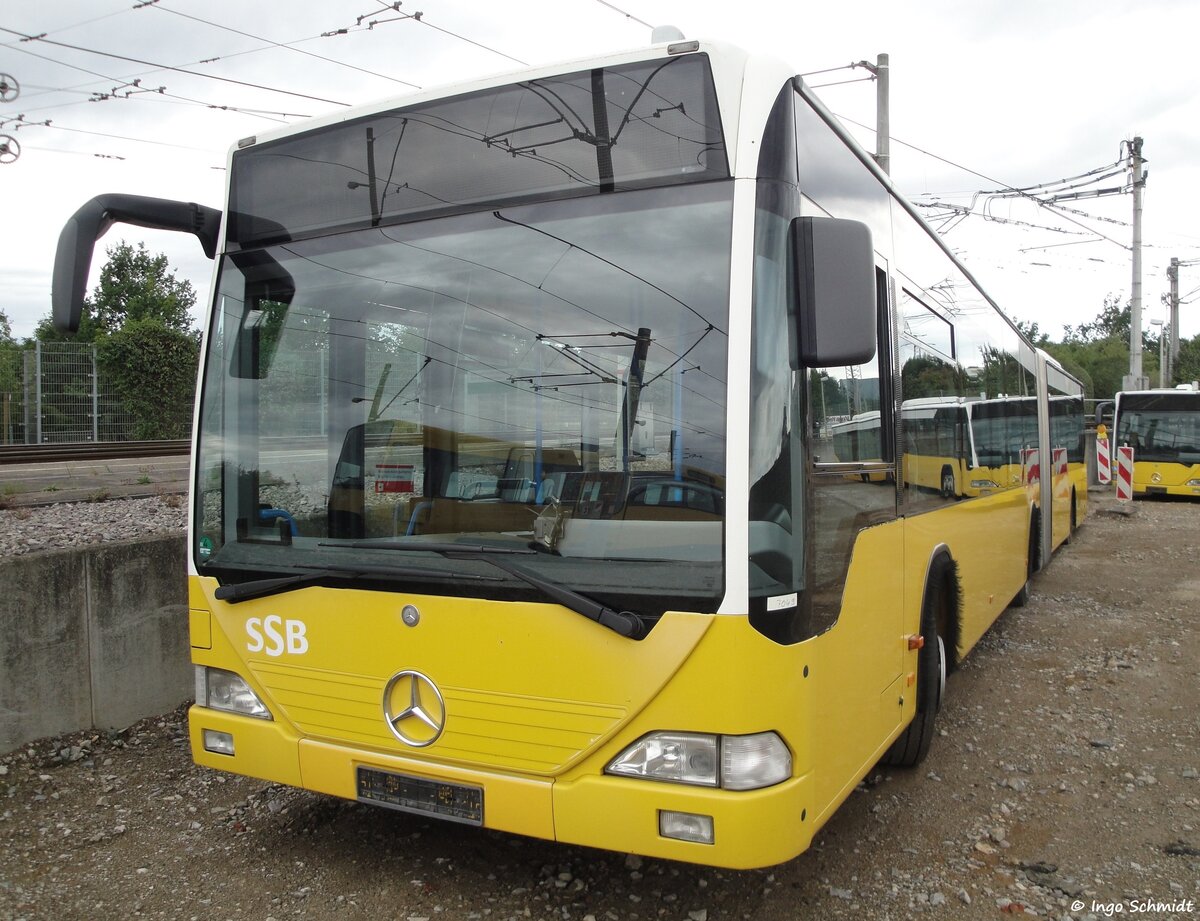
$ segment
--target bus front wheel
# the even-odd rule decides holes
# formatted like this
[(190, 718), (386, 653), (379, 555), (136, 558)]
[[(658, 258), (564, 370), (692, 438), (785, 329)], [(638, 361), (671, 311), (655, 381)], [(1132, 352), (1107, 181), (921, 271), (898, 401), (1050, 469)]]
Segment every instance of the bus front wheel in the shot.
[(895, 741), (882, 760), (885, 764), (910, 768), (922, 762), (927, 754), (933, 737), (935, 720), (944, 696), (947, 670), (947, 658), (944, 638), (938, 627), (939, 623), (947, 625), (952, 614), (952, 596), (949, 585), (953, 563), (942, 557), (932, 566), (927, 585), (921, 620), (921, 634), (925, 642), (919, 651), (916, 690), (916, 712), (911, 723)]

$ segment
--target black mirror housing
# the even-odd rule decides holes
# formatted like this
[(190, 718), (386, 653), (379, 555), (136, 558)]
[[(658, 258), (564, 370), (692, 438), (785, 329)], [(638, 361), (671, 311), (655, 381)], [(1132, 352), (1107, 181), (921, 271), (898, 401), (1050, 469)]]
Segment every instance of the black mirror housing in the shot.
[(800, 217), (792, 222), (792, 238), (795, 303), (794, 308), (800, 366), (810, 368), (847, 366), (865, 363), (875, 355), (877, 337), (875, 259), (870, 230), (866, 224), (851, 220), (817, 217)]
[(81, 319), (83, 302), (95, 242), (117, 221), (155, 229), (175, 230), (194, 234), (200, 241), (206, 256), (214, 259), (222, 216), (220, 211), (202, 205), (133, 195), (107, 194), (95, 197), (84, 205), (68, 220), (59, 237), (52, 279), (52, 315), (55, 328), (64, 332), (76, 332)]

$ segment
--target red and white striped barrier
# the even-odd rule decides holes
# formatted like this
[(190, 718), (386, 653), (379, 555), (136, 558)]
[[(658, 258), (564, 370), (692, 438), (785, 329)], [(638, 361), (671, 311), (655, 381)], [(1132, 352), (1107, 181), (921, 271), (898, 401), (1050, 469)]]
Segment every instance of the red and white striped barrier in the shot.
[(1117, 459), (1116, 492), (1117, 499), (1123, 501), (1131, 501), (1133, 497), (1133, 489), (1132, 482), (1134, 462), (1134, 448), (1126, 446), (1117, 447)]
[(1110, 485), (1112, 478), (1112, 467), (1109, 438), (1105, 437), (1098, 437), (1096, 441), (1096, 453), (1098, 482), (1102, 485)]
[(1027, 485), (1031, 485), (1040, 482), (1040, 463), (1039, 450), (1036, 448), (1026, 448), (1022, 450), (1022, 471), (1023, 483)]

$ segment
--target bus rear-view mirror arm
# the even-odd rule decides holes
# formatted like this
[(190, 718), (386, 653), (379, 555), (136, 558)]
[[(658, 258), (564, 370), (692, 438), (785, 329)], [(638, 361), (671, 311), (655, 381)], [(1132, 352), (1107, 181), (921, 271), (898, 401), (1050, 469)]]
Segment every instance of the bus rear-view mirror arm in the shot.
[(877, 334), (875, 262), (870, 229), (859, 221), (818, 217), (801, 217), (793, 221), (791, 230), (795, 297), (794, 313), (797, 331), (799, 365), (806, 368), (848, 366), (864, 363), (875, 355)]
[(192, 233), (198, 238), (207, 257), (214, 259), (222, 215), (221, 211), (198, 204), (125, 194), (104, 194), (91, 199), (68, 220), (60, 235), (55, 260), (52, 285), (52, 315), (55, 328), (64, 332), (76, 332), (80, 323), (83, 302), (95, 242), (115, 223), (122, 222), (150, 228)]

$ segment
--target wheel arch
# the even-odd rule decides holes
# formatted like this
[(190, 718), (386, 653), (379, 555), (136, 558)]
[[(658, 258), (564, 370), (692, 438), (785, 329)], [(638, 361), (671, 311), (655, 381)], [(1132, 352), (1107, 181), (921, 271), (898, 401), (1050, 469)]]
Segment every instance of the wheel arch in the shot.
[(947, 601), (945, 616), (939, 618), (938, 631), (946, 647), (946, 666), (948, 672), (953, 670), (959, 662), (959, 640), (961, 635), (963, 594), (959, 566), (948, 546), (943, 542), (932, 548), (926, 563), (922, 589), (920, 610), (924, 611), (933, 579), (942, 579)]
[(1027, 571), (1030, 576), (1042, 569), (1042, 544), (1041, 507), (1035, 503), (1030, 506)]

